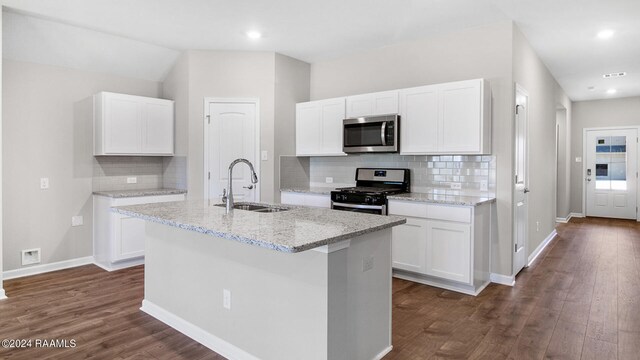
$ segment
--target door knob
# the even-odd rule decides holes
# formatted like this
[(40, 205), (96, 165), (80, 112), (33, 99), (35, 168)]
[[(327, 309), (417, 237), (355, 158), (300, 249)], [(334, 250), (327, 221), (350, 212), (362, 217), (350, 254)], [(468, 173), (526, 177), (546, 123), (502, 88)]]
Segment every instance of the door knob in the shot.
[(254, 188), (254, 185), (252, 184), (248, 186), (244, 186), (242, 187), (250, 190)]
[(590, 182), (591, 180), (591, 178), (587, 178), (586, 180)]
[(527, 188), (525, 188), (524, 191), (524, 193), (528, 193), (531, 191)]

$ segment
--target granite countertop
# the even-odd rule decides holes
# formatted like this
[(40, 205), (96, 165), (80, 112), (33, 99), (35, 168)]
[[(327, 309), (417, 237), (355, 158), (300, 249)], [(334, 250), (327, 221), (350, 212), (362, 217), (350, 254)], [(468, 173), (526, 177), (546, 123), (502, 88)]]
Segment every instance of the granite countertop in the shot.
[(472, 196), (443, 194), (425, 193), (407, 193), (387, 196), (388, 200), (398, 200), (422, 202), (440, 204), (453, 205), (476, 206), (486, 203), (495, 202), (495, 197)]
[(96, 191), (92, 194), (96, 195), (114, 198), (143, 197), (148, 196), (169, 195), (176, 194), (183, 194), (187, 193), (187, 190), (181, 189), (175, 189), (164, 188), (160, 189), (150, 189), (128, 190), (102, 191)]
[(254, 212), (236, 209), (230, 214), (226, 214), (224, 207), (211, 206), (206, 200), (189, 200), (185, 201), (115, 207), (111, 210), (122, 214), (191, 231), (224, 238), (279, 251), (293, 253), (307, 250), (406, 223), (405, 217), (365, 214), (326, 209), (294, 206), (271, 205), (277, 207), (287, 207), (288, 211), (269, 213)]
[(300, 187), (302, 188), (281, 188), (280, 191), (283, 192), (289, 192), (304, 193), (315, 194), (330, 195), (331, 191), (333, 191), (337, 188), (331, 187), (310, 187), (304, 188)]

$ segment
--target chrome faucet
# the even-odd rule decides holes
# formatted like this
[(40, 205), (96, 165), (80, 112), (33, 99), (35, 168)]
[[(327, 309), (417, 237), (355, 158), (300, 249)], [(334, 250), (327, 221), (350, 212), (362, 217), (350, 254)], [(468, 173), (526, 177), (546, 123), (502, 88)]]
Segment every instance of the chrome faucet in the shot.
[(234, 160), (229, 166), (228, 171), (228, 184), (227, 188), (228, 190), (226, 194), (226, 212), (228, 213), (232, 211), (234, 207), (233, 193), (232, 186), (232, 179), (233, 179), (232, 175), (233, 167), (237, 164), (242, 162), (247, 164), (251, 171), (251, 180), (252, 184), (256, 184), (258, 182), (258, 178), (253, 166), (251, 162), (242, 158)]

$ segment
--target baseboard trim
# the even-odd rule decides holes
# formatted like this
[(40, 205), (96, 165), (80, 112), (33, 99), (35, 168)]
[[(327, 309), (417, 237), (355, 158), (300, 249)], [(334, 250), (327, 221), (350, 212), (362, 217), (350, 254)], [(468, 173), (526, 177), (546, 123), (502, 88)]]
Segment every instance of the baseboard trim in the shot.
[(145, 260), (144, 256), (136, 258), (115, 263), (111, 263), (98, 261), (94, 261), (94, 264), (99, 267), (106, 271), (110, 272), (144, 264), (144, 260)]
[(38, 265), (17, 269), (5, 271), (3, 274), (3, 279), (6, 280), (35, 275), (55, 271), (76, 267), (90, 264), (94, 264), (94, 260), (93, 256), (84, 257), (46, 264)]
[(254, 360), (260, 359), (235, 346), (219, 338), (197, 326), (181, 318), (148, 300), (144, 299), (140, 310), (159, 320), (178, 331), (210, 349), (223, 356), (231, 360), (241, 359)]
[(2, 288), (0, 288), (0, 300), (7, 299), (7, 297), (5, 293), (5, 290)]
[(385, 356), (392, 351), (393, 347), (394, 346), (390, 346), (388, 347), (374, 357), (372, 360), (381, 360)]
[(489, 284), (489, 280), (477, 287), (464, 284), (458, 284), (447, 280), (431, 277), (427, 275), (419, 274), (397, 269), (393, 269), (392, 276), (397, 278), (414, 282), (451, 291), (462, 293), (467, 295), (476, 296)]
[(490, 273), (490, 278), (491, 282), (508, 286), (514, 286), (515, 284), (515, 276), (513, 275), (508, 275), (510, 276), (494, 273)]
[(582, 213), (570, 213), (570, 217), (583, 218), (586, 216)]
[(558, 217), (556, 219), (556, 223), (568, 223), (572, 217), (572, 214), (569, 214), (566, 218)]
[(528, 258), (528, 262), (527, 266), (531, 266), (540, 254), (551, 242), (556, 236), (558, 232), (554, 229), (543, 241), (534, 251)]

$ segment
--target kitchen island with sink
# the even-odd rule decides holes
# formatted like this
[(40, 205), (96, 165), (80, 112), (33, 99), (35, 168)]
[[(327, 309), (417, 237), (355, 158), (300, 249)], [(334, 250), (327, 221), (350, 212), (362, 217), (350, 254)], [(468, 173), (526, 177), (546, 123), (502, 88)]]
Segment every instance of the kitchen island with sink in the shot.
[(391, 350), (391, 227), (405, 223), (404, 218), (303, 207), (265, 205), (267, 211), (256, 204), (235, 204), (248, 210), (236, 209), (228, 213), (221, 207), (199, 200), (119, 207), (112, 211), (146, 220), (145, 295), (141, 309), (229, 359), (380, 359)]

